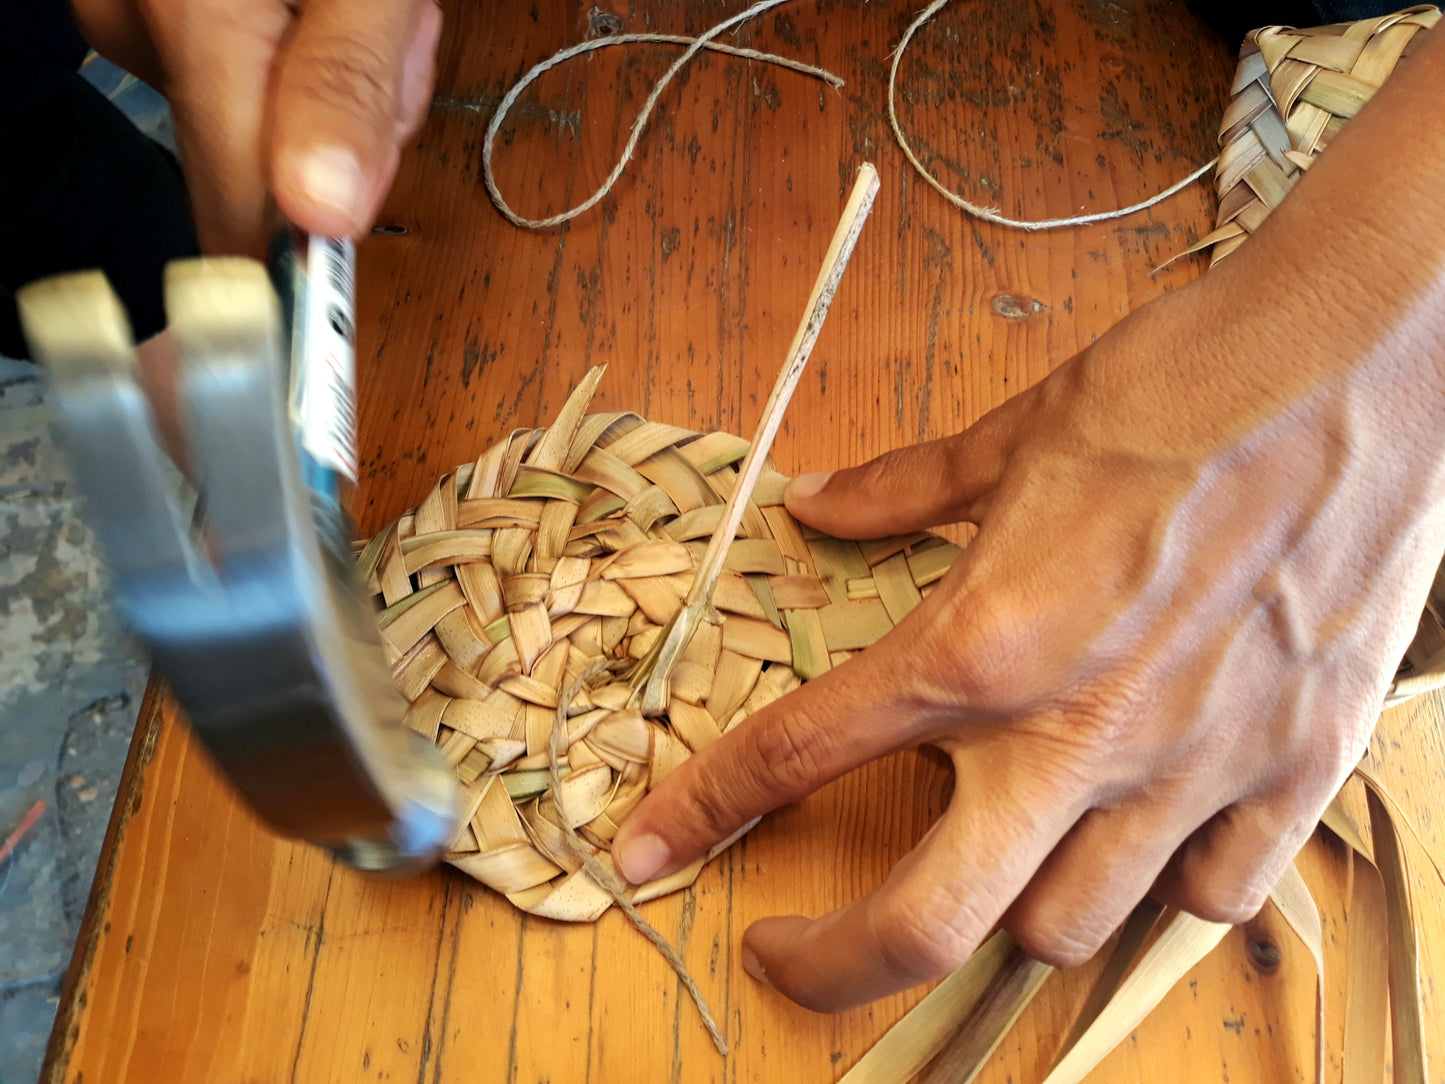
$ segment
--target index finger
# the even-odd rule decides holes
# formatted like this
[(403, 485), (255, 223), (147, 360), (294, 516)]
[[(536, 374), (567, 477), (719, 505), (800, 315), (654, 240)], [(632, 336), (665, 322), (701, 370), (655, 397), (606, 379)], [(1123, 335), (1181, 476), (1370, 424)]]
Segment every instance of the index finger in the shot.
[[(923, 665), (928, 652), (917, 645), (946, 641), (925, 631), (931, 613), (938, 608), (931, 597), (873, 647), (752, 715), (681, 764), (628, 816), (613, 843), (612, 854), (625, 878), (636, 884), (675, 871), (760, 815), (801, 798), (863, 763), (933, 737), (944, 699), (958, 700), (958, 691), (940, 692), (941, 682), (929, 681), (927, 673), (948, 669)], [(962, 709), (951, 706), (949, 714), (956, 719)]]

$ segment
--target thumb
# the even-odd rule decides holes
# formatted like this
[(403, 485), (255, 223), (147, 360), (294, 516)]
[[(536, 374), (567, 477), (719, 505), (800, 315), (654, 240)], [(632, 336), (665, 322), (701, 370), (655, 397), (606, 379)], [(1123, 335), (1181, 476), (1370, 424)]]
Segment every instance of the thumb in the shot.
[(272, 100), (272, 186), (279, 209), (290, 221), (309, 232), (352, 237), (367, 228), (395, 173), (399, 140), (413, 127), (420, 113), (418, 93), (428, 93), (440, 20), (432, 0), (309, 0), (302, 8), (279, 62)]
[(878, 538), (960, 521), (977, 522), (981, 503), (998, 483), (1011, 450), (1018, 423), (1027, 413), (1032, 396), (1027, 391), (990, 412), (962, 433), (886, 453), (856, 468), (801, 475), (793, 479), (784, 494), (788, 509), (798, 520), (835, 537), (855, 539)]

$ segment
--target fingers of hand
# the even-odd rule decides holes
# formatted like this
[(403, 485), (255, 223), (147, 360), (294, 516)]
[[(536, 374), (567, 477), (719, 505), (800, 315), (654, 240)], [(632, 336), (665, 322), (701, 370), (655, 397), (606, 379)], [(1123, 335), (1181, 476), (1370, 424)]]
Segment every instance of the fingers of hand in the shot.
[(1047, 858), (1009, 908), (1002, 924), (1031, 957), (1058, 967), (1077, 966), (1092, 958), (1149, 890), (1174, 851), (1198, 823), (1185, 809), (1161, 808), (1158, 802), (1136, 800), (1115, 808), (1089, 810)]
[(900, 650), (884, 642), (838, 670), (832, 671), (751, 716), (683, 763), (629, 816), (615, 840), (612, 853), (626, 879), (637, 884), (680, 867), (757, 816), (802, 797), (869, 760), (917, 743), (928, 711), (911, 696)]
[(948, 974), (966, 961), (1080, 813), (1080, 807), (996, 743), (954, 756), (959, 772), (953, 806), (877, 890), (820, 919), (772, 918), (755, 923), (745, 934), (744, 948), (750, 971), (792, 999), (816, 1011), (838, 1011)]
[(165, 72), (135, 0), (72, 0), (71, 12), (85, 42), (102, 55), (163, 93), (167, 91)]
[(1302, 815), (1292, 801), (1272, 798), (1243, 799), (1223, 809), (1190, 836), (1162, 872), (1151, 894), (1157, 899), (1209, 921), (1239, 924), (1256, 916), (1277, 881), (1311, 835), (1319, 816)]
[(263, 116), (272, 59), (292, 17), (282, 4), (231, 4), (222, 0), (199, 0), (185, 19), (173, 19), (164, 27), (154, 27), (154, 35), (167, 75), (168, 93), (176, 123), (176, 132), (201, 248), (212, 254), (264, 255), (269, 204), (263, 154)]
[(369, 226), (394, 172), (398, 142), (421, 121), (431, 86), (433, 57), (441, 21), (430, 0), (311, 0), (302, 9), (279, 62), (272, 105), (274, 190), (278, 206), (293, 223), (311, 232), (354, 236)]
[(805, 474), (794, 479), (786, 491), (787, 507), (798, 519), (825, 532), (844, 538), (876, 538), (976, 517), (978, 505), (995, 486), (1004, 468), (1013, 432), (1028, 408), (1028, 395), (1012, 399), (961, 434), (887, 453), (861, 466), (825, 474)]

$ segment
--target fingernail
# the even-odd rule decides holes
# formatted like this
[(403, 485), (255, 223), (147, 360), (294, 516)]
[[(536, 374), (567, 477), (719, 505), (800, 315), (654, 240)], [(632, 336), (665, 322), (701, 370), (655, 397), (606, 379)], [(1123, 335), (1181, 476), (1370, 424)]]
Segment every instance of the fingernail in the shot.
[(744, 944), (741, 951), (742, 966), (751, 977), (762, 985), (772, 988), (772, 985), (767, 976), (764, 968), (756, 954)]
[(824, 488), (833, 475), (832, 471), (802, 474), (792, 479), (786, 488), (785, 499), (806, 499), (814, 496)]
[(351, 149), (339, 145), (311, 146), (293, 154), (292, 167), (295, 179), (303, 197), (318, 207), (337, 212), (355, 229), (365, 211), (361, 205), (366, 194), (366, 184), (358, 158)]
[(656, 834), (644, 833), (622, 838), (612, 852), (614, 860), (627, 881), (635, 885), (645, 883), (658, 873), (670, 860), (670, 851), (665, 842)]

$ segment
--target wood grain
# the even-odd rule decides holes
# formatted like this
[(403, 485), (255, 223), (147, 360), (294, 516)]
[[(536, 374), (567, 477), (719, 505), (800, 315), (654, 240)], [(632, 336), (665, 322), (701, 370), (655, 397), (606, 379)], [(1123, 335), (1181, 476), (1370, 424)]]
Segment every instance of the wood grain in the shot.
[[(823, 65), (847, 79), (842, 92), (755, 63), (703, 56), (668, 91), (631, 169), (603, 205), (568, 228), (537, 235), (510, 228), (490, 206), (480, 180), (480, 135), (505, 87), (532, 63), (587, 33), (587, 3), (538, 0), (529, 5), (450, 3), (435, 109), (405, 161), (382, 221), (407, 232), (371, 238), (360, 254), (360, 528), (370, 532), (421, 498), (436, 476), (515, 427), (546, 423), (590, 364), (610, 363), (597, 404), (695, 428), (751, 433), (858, 163), (876, 162), (884, 187), (775, 449), (782, 470), (834, 467), (961, 428), (1086, 345), (1120, 316), (1199, 273), (1194, 262), (1152, 269), (1210, 228), (1212, 203), (1202, 185), (1135, 219), (1033, 237), (970, 223), (910, 175), (889, 136), (883, 106), (888, 55), (914, 8), (855, 0), (787, 6), (741, 31), (739, 42)], [(48, 1058), (46, 1080), (68, 1084), (205, 1081), (221, 1084), (334, 1081), (712, 1082), (836, 1080), (922, 993), (917, 990), (838, 1017), (814, 1016), (756, 988), (737, 963), (742, 929), (768, 913), (822, 913), (876, 885), (945, 807), (952, 784), (942, 759), (924, 750), (880, 761), (769, 819), (680, 895), (648, 906), (648, 917), (682, 948), (735, 1048), (719, 1059), (666, 966), (615, 913), (589, 928), (531, 920), (452, 870), (396, 882), (363, 879), (307, 847), (271, 838), (231, 796), (162, 694), (148, 698)], [(1230, 52), (1177, 3), (1046, 1), (949, 6), (917, 39), (903, 68), (901, 116), (926, 162), (964, 193), (1029, 216), (1059, 216), (1138, 200), (1207, 159), (1233, 67)], [(1270, 1082), (1311, 1079), (1314, 983), (1308, 953), (1269, 915), (1231, 935), (1094, 1074), (1093, 1081)], [(543, 77), (505, 125), (495, 158), (502, 186), (521, 213), (555, 212), (596, 186), (670, 48), (609, 49)], [(1441, 703), (1436, 698), (1390, 713), (1375, 744), (1380, 770), (1430, 845), (1440, 849)], [(1086, 994), (1093, 967), (1053, 978), (983, 1076), (996, 1084), (1038, 1080)], [(1321, 900), (1329, 967), (1329, 1047), (1339, 1050), (1349, 867), (1343, 848), (1316, 839), (1301, 864)], [(627, 29), (693, 33), (741, 4), (656, 5), (617, 10)], [(1445, 975), (1445, 901), (1417, 859), (1424, 975)], [(1427, 1011), (1433, 1056), (1445, 1066), (1445, 1013)]]

